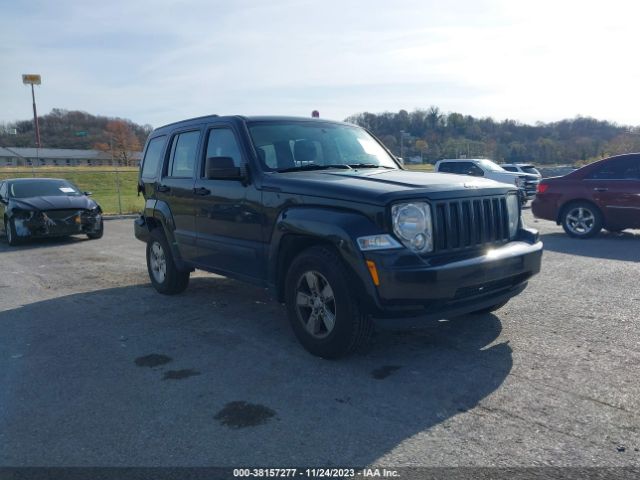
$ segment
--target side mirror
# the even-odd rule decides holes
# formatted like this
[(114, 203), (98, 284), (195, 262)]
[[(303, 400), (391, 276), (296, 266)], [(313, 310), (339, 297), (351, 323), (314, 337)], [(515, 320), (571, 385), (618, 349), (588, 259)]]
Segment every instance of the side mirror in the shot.
[(92, 196), (92, 192), (90, 191), (85, 191), (82, 193), (86, 196)]
[(205, 162), (205, 179), (216, 179), (239, 180), (243, 178), (242, 172), (240, 167), (236, 167), (232, 158), (230, 157), (208, 157)]

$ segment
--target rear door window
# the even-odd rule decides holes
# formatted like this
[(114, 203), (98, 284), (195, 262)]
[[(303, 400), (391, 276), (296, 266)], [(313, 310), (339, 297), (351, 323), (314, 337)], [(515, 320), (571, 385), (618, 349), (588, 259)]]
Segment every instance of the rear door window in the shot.
[(170, 163), (168, 169), (168, 175), (172, 177), (184, 177), (189, 178), (193, 176), (194, 168), (200, 136), (200, 131), (190, 131), (177, 134), (173, 139), (170, 159)]
[(596, 170), (589, 175), (588, 179), (605, 180), (636, 180), (640, 179), (640, 157), (634, 157), (630, 158), (618, 159), (606, 162)]

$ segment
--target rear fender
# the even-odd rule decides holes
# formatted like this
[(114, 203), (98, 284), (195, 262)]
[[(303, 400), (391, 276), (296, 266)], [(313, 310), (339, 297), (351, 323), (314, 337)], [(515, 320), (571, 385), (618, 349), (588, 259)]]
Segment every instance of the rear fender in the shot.
[(171, 249), (174, 260), (178, 269), (183, 270), (188, 268), (184, 263), (180, 254), (174, 233), (175, 229), (175, 223), (169, 206), (166, 202), (152, 199), (148, 199), (145, 203), (144, 215), (145, 219), (145, 223), (150, 233), (156, 229), (161, 229)]

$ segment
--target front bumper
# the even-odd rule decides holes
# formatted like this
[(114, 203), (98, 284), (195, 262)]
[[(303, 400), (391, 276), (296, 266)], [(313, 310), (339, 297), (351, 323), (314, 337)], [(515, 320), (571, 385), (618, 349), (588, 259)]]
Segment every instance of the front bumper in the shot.
[(73, 212), (49, 212), (45, 211), (37, 212), (33, 212), (29, 217), (15, 217), (13, 220), (17, 236), (21, 238), (40, 238), (66, 236), (81, 234), (93, 233), (99, 230), (102, 222), (102, 213), (99, 211), (78, 210)]
[(149, 229), (144, 216), (141, 215), (134, 220), (134, 236), (139, 240), (146, 243), (150, 240), (150, 234)]
[(460, 315), (488, 307), (505, 301), (521, 292), (530, 278), (541, 270), (542, 244), (538, 239), (537, 232), (522, 229), (518, 240), (482, 251), (456, 253), (443, 256), (419, 257), (404, 250), (394, 250), (366, 253), (366, 259), (375, 262), (379, 278), (379, 285), (376, 289), (376, 308), (380, 314), (412, 314), (431, 315), (440, 317)]

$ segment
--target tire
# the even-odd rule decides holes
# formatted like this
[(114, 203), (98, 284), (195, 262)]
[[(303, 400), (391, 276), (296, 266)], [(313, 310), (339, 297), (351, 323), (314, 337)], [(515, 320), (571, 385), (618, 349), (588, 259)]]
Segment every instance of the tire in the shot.
[(19, 238), (16, 233), (14, 222), (13, 220), (10, 220), (5, 217), (4, 220), (4, 228), (7, 242), (9, 246), (16, 246), (21, 243)]
[(174, 259), (168, 244), (163, 234), (155, 231), (151, 234), (151, 238), (147, 243), (146, 254), (148, 273), (153, 286), (160, 294), (171, 295), (181, 293), (187, 288), (189, 282), (190, 272), (179, 270), (176, 266)]
[(100, 225), (98, 230), (94, 232), (88, 233), (87, 232), (87, 237), (90, 239), (99, 239), (103, 237), (104, 229), (104, 221), (101, 217), (100, 221)]
[(571, 237), (584, 239), (593, 237), (601, 231), (603, 225), (601, 212), (592, 204), (587, 202), (576, 202), (568, 205), (564, 208), (561, 217), (562, 226), (565, 232)]
[(305, 349), (313, 355), (328, 359), (335, 359), (356, 351), (368, 343), (373, 333), (373, 322), (370, 316), (362, 311), (358, 295), (354, 288), (353, 274), (349, 271), (335, 252), (329, 248), (322, 246), (314, 246), (304, 251), (295, 258), (287, 272), (285, 282), (285, 299), (289, 320), (296, 336)]
[(470, 314), (487, 314), (498, 310), (505, 306), (508, 302), (510, 300), (506, 300), (506, 301), (487, 307), (484, 308), (473, 312)]

